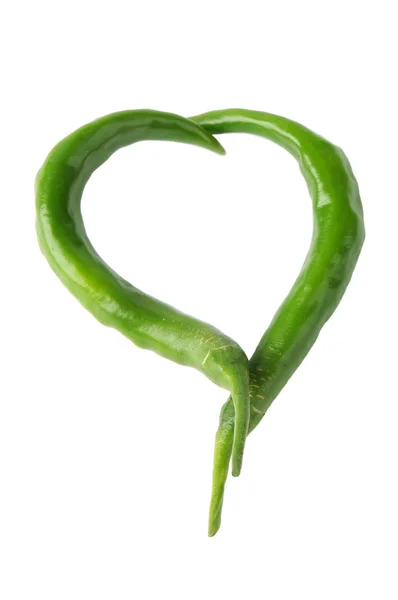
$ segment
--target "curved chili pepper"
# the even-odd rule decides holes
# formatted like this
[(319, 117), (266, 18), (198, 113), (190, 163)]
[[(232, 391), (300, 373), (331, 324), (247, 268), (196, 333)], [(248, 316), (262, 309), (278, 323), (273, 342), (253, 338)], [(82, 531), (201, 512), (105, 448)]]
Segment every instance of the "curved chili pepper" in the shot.
[(196, 368), (214, 382), (232, 393), (236, 419), (232, 453), (233, 476), (240, 473), (249, 420), (249, 382), (247, 357), (237, 343), (214, 327), (186, 315), (140, 291), (113, 271), (98, 255), (87, 237), (81, 214), (81, 199), (84, 188), (91, 174), (111, 156), (117, 149), (141, 140), (169, 140), (198, 145), (223, 155), (224, 150), (217, 140), (200, 126), (189, 120), (173, 114), (149, 110), (136, 110), (115, 113), (87, 124), (58, 143), (51, 151), (36, 178), (36, 228), (41, 249), (52, 268), (71, 293), (102, 323), (118, 330), (138, 346), (153, 350), (161, 355), (178, 363)]
[[(261, 340), (250, 361), (250, 396), (251, 408), (249, 432), (258, 425), (268, 408), (303, 360), (315, 342), (321, 329), (337, 307), (350, 280), (365, 238), (362, 206), (357, 183), (348, 160), (342, 150), (300, 124), (282, 117), (267, 113), (240, 109), (230, 109), (211, 112), (194, 117), (194, 121), (213, 134), (239, 132), (255, 134), (268, 139), (283, 147), (296, 158), (306, 182), (312, 199), (314, 224), (311, 245), (300, 274)], [(209, 518), (209, 536), (215, 535), (220, 526), (224, 487), (228, 472), (234, 426), (234, 410), (230, 400), (222, 408), (215, 446), (212, 496)]]

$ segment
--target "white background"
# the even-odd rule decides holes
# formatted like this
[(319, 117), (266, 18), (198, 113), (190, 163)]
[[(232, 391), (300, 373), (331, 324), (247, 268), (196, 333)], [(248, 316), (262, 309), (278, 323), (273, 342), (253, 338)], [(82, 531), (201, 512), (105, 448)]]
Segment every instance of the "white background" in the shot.
[[(1, 264), (0, 495), (0, 597), (4, 600), (204, 599), (338, 600), (398, 599), (398, 496), (397, 291), (397, 134), (396, 58), (398, 47), (393, 2), (216, 2), (36, 2), (7, 3), (2, 10), (2, 157)], [(99, 325), (60, 284), (39, 252), (34, 231), (33, 176), (56, 141), (92, 119), (117, 110), (149, 107), (189, 115), (220, 108), (241, 107), (273, 112), (295, 119), (340, 145), (348, 155), (360, 185), (366, 218), (367, 238), (358, 266), (344, 299), (311, 352), (248, 441), (242, 476), (227, 483), (222, 529), (213, 540), (206, 537), (214, 434), (226, 393), (195, 372), (138, 349), (116, 332)], [(232, 135), (220, 138), (227, 151), (226, 158), (178, 144), (144, 143), (120, 151), (89, 180), (82, 208), (89, 236), (104, 259), (137, 287), (221, 328), (251, 354), (302, 265), (311, 235), (311, 202), (296, 163), (285, 151), (260, 138)]]

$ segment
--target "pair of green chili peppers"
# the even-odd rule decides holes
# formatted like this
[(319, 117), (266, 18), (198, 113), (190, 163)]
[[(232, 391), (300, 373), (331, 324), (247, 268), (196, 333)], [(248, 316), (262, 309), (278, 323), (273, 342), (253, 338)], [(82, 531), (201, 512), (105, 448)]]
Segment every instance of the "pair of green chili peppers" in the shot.
[[(231, 397), (222, 408), (215, 446), (212, 495), (209, 518), (209, 536), (215, 535), (220, 526), (224, 489), (232, 456), (232, 475), (240, 474), (246, 437), (259, 423), (272, 402), (301, 363), (316, 340), (321, 329), (337, 307), (351, 278), (365, 237), (362, 206), (357, 183), (347, 158), (341, 149), (296, 122), (264, 112), (232, 109), (212, 112), (188, 119), (173, 114), (149, 110), (124, 111), (106, 116), (84, 126), (57, 144), (49, 154), (36, 179), (37, 232), (40, 246), (50, 265), (64, 284), (102, 324), (114, 327), (140, 347), (150, 349), (171, 360), (198, 369), (212, 381), (230, 392)], [(93, 172), (118, 149), (141, 140), (165, 140), (194, 144), (224, 155), (224, 150), (213, 135), (234, 132), (252, 133), (281, 145), (297, 159), (312, 198), (314, 226), (311, 245), (301, 271), (290, 292), (282, 304), (250, 360), (236, 342), (212, 326), (182, 313), (137, 289), (112, 270), (98, 255), (87, 237), (81, 213), (81, 199), (85, 185)]]

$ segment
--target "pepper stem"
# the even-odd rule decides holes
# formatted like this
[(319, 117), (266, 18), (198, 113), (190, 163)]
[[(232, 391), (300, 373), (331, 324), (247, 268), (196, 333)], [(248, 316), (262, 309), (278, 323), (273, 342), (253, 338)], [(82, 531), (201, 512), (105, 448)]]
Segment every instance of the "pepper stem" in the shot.
[(234, 432), (235, 412), (233, 403), (230, 398), (222, 408), (220, 416), (219, 426), (216, 435), (214, 454), (212, 492), (209, 513), (208, 535), (211, 537), (215, 535), (219, 529), (221, 524), (221, 517), (225, 484), (228, 475), (229, 467), (233, 444)]

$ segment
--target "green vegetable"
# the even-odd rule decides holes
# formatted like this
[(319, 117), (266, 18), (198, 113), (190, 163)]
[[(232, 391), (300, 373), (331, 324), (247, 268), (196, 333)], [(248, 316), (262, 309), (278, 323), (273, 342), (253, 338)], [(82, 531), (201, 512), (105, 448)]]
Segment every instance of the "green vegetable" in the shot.
[(58, 143), (49, 154), (36, 179), (36, 228), (41, 249), (52, 268), (68, 289), (101, 323), (115, 328), (140, 347), (153, 350), (161, 355), (178, 363), (196, 368), (215, 383), (231, 392), (236, 414), (236, 424), (232, 454), (233, 474), (239, 476), (249, 421), (248, 377), (247, 357), (238, 344), (215, 328), (179, 312), (173, 308), (145, 294), (120, 277), (98, 256), (87, 236), (81, 216), (81, 198), (85, 185), (93, 172), (109, 158), (117, 149), (141, 140), (168, 140), (198, 145), (223, 155), (223, 146), (200, 126), (189, 120), (173, 114), (149, 110), (135, 110), (111, 114), (82, 127)]
[[(362, 206), (357, 183), (347, 158), (341, 149), (299, 124), (282, 117), (262, 112), (239, 109), (231, 109), (212, 112), (194, 117), (194, 121), (213, 134), (238, 132), (255, 134), (271, 140), (284, 148), (296, 158), (306, 182), (312, 199), (314, 224), (311, 245), (300, 274), (261, 340), (250, 361), (250, 400), (251, 408), (249, 433), (258, 425), (268, 408), (305, 357), (315, 342), (321, 329), (337, 307), (350, 280), (365, 238)], [(224, 487), (228, 472), (234, 426), (234, 408), (229, 399), (221, 411), (219, 430), (216, 437), (213, 478), (213, 489), (209, 519), (209, 536), (215, 535), (220, 526)]]
[[(199, 369), (212, 381), (230, 392), (231, 397), (222, 409), (215, 447), (212, 496), (209, 519), (209, 535), (215, 535), (220, 525), (224, 489), (232, 455), (232, 475), (240, 474), (246, 437), (259, 423), (270, 405), (312, 347), (322, 327), (336, 308), (349, 282), (364, 240), (363, 214), (357, 183), (343, 151), (297, 123), (271, 114), (242, 110), (228, 110), (208, 113), (189, 120), (173, 114), (147, 110), (137, 110), (111, 114), (81, 128), (60, 142), (49, 154), (36, 179), (36, 226), (40, 246), (50, 265), (64, 284), (99, 321), (118, 330), (140, 347), (151, 349), (170, 360)], [(259, 344), (250, 362), (238, 344), (213, 327), (177, 311), (173, 308), (145, 294), (117, 275), (97, 254), (86, 235), (80, 208), (83, 190), (91, 174), (119, 148), (141, 140), (168, 140), (194, 144), (224, 154), (223, 149), (213, 135), (228, 132), (254, 133), (269, 139), (284, 147), (297, 159), (313, 200), (314, 224), (312, 243), (300, 275)]]

